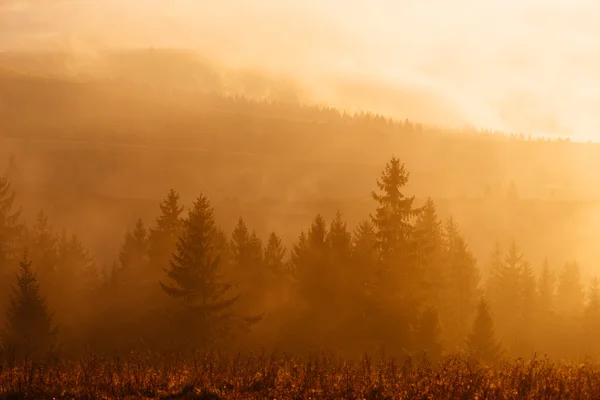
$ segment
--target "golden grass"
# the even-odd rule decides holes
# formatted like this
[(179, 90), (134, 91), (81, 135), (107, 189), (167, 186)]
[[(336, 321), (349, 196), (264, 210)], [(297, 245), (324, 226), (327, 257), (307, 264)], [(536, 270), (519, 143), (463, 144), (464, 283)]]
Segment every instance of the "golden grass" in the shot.
[(210, 399), (494, 399), (548, 399), (571, 398), (591, 399), (600, 397), (600, 365), (589, 363), (559, 363), (546, 359), (504, 361), (496, 364), (487, 364), (474, 359), (447, 358), (436, 364), (409, 360), (402, 362), (384, 357), (374, 360), (366, 358), (358, 363), (321, 354), (303, 360), (290, 356), (199, 354), (184, 356), (179, 353), (135, 354), (114, 357), (89, 355), (76, 360), (59, 359), (17, 362), (4, 360), (0, 375), (0, 398), (43, 398), (95, 399), (154, 398), (166, 399), (185, 398)]

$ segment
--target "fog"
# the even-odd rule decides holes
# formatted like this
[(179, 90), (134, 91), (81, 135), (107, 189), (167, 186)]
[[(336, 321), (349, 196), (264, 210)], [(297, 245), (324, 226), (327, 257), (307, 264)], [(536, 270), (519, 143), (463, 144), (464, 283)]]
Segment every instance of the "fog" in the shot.
[[(440, 1), (254, 2), (41, 0), (0, 2), (0, 188), (0, 322), (7, 322), (0, 350), (27, 348), (20, 340), (35, 331), (40, 348), (77, 355), (90, 348), (106, 351), (180, 349), (269, 348), (301, 353), (324, 347), (353, 358), (387, 347), (395, 356), (477, 354), (496, 361), (502, 351), (510, 358), (542, 351), (556, 358), (574, 359), (588, 355), (600, 359), (600, 292), (597, 237), (600, 230), (600, 151), (597, 106), (600, 40), (593, 23), (600, 18), (600, 6), (581, 2), (454, 2)], [(15, 296), (28, 294), (27, 282), (39, 282), (38, 314), (19, 309)]]
[(418, 93), (433, 105), (433, 111), (410, 110), (412, 115), (397, 115), (427, 122), (459, 126), (467, 124), (479, 127), (548, 135), (566, 135), (576, 140), (595, 140), (600, 123), (597, 115), (600, 38), (596, 22), (600, 16), (600, 6), (591, 1), (419, 1), (305, 1), (231, 1), (224, 4), (205, 1), (113, 1), (40, 0), (36, 1), (4, 1), (0, 15), (0, 46), (4, 48), (34, 47), (67, 49), (90, 55), (105, 47), (130, 46), (180, 47), (192, 49), (212, 60), (229, 66), (259, 69), (301, 80), (311, 99), (350, 109), (371, 109), (388, 114), (399, 114), (396, 104), (398, 95), (382, 95), (381, 87), (392, 93)]

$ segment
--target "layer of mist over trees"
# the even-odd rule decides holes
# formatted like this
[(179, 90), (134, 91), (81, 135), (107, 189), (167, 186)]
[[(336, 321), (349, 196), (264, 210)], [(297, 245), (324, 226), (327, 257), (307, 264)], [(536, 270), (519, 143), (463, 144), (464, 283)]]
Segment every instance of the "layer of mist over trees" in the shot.
[[(431, 198), (421, 207), (414, 206), (414, 197), (404, 192), (411, 174), (399, 158), (391, 158), (376, 181), (373, 212), (358, 225), (350, 228), (339, 211), (330, 222), (316, 214), (313, 223), (300, 233), (292, 247), (286, 249), (276, 232), (260, 238), (241, 216), (229, 235), (217, 222), (209, 199), (200, 193), (192, 204), (183, 205), (176, 190), (169, 191), (158, 205), (160, 213), (155, 221), (138, 220), (124, 236), (119, 256), (110, 269), (100, 268), (75, 234), (55, 231), (42, 210), (33, 225), (23, 225), (16, 196), (7, 177), (0, 179), (0, 253), (2, 308), (6, 317), (2, 338), (3, 350), (19, 357), (52, 353), (78, 354), (91, 348), (100, 351), (180, 349), (268, 348), (302, 354), (316, 348), (325, 348), (352, 358), (384, 349), (389, 354), (401, 356), (424, 354), (434, 360), (445, 354), (475, 354), (491, 360), (504, 356), (529, 356), (538, 351), (561, 359), (600, 355), (596, 339), (600, 333), (600, 286), (596, 278), (584, 287), (577, 262), (569, 262), (553, 275), (550, 260), (541, 265), (541, 273), (536, 275), (515, 240), (507, 248), (491, 242), (487, 260), (476, 260), (454, 218), (441, 221)], [(482, 281), (480, 269), (484, 264), (490, 271), (488, 280)]]
[[(75, 231), (101, 265), (110, 264), (116, 257), (117, 240), (138, 217), (151, 222), (156, 216), (156, 203), (172, 187), (177, 189), (184, 204), (192, 204), (200, 187), (214, 206), (216, 217), (225, 230), (231, 229), (241, 214), (263, 239), (275, 230), (288, 248), (318, 212), (330, 220), (340, 208), (350, 226), (357, 226), (373, 208), (368, 194), (381, 167), (394, 154), (410, 167), (412, 177), (408, 190), (415, 194), (418, 207), (431, 195), (443, 220), (454, 215), (478, 260), (487, 259), (490, 243), (497, 239), (506, 247), (518, 231), (518, 242), (537, 269), (546, 256), (559, 266), (576, 257), (582, 264), (582, 277), (588, 279), (600, 251), (593, 238), (599, 224), (600, 181), (594, 171), (600, 167), (598, 144), (529, 138), (526, 134), (505, 135), (473, 129), (445, 129), (405, 119), (416, 102), (408, 93), (394, 100), (398, 105), (399, 120), (365, 112), (352, 113), (302, 102), (302, 89), (261, 72), (227, 71), (182, 52), (154, 49), (109, 53), (90, 63), (100, 64), (102, 72), (92, 68), (83, 76), (64, 72), (77, 63), (77, 55), (34, 52), (4, 53), (0, 56), (0, 165), (15, 153), (21, 175), (10, 176), (23, 208), (23, 220), (32, 225), (37, 210), (44, 209), (57, 228)], [(421, 110), (435, 119), (436, 111), (428, 100)], [(299, 91), (298, 100), (284, 93)]]
[(175, 51), (143, 50), (109, 55), (103, 69), (74, 77), (64, 72), (64, 60), (53, 54), (3, 54), (0, 58), (0, 161), (8, 160), (8, 168), (0, 183), (0, 302), (3, 349), (18, 354), (80, 354), (90, 349), (105, 351), (180, 349), (277, 349), (302, 355), (314, 348), (330, 349), (349, 358), (382, 351), (399, 356), (425, 354), (430, 358), (474, 352), (487, 359), (532, 355), (534, 351), (560, 358), (596, 357), (600, 349), (593, 339), (600, 331), (599, 282), (588, 278), (600, 253), (594, 241), (599, 184), (595, 170), (600, 166), (597, 145), (465, 129), (449, 130), (369, 113), (347, 113), (333, 108), (299, 104), (296, 87), (248, 72), (228, 76)]

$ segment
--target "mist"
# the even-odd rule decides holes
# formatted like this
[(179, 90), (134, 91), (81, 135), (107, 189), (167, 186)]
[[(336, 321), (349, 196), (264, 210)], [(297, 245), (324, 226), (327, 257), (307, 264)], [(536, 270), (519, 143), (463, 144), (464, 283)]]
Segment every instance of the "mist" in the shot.
[(410, 397), (547, 397), (547, 387), (599, 398), (600, 281), (598, 235), (600, 228), (600, 117), (597, 112), (600, 44), (600, 7), (591, 2), (347, 1), (240, 1), (221, 4), (205, 1), (0, 0), (0, 396), (122, 398), (129, 396), (223, 398), (395, 398), (400, 391)]
[[(350, 110), (368, 109), (402, 118), (418, 119), (423, 122), (461, 127), (466, 125), (539, 135), (561, 135), (576, 140), (595, 140), (600, 122), (594, 111), (598, 103), (597, 90), (600, 36), (595, 24), (600, 15), (600, 7), (589, 1), (458, 2), (430, 1), (319, 2), (234, 1), (219, 5), (205, 1), (83, 1), (55, 0), (51, 1), (5, 1), (0, 12), (0, 42), (3, 49), (53, 48), (90, 56), (103, 49), (121, 47), (173, 47), (190, 49), (213, 61), (231, 68), (249, 68), (298, 80), (311, 100)], [(432, 109), (427, 113), (418, 108), (400, 114), (398, 104), (404, 94), (418, 93)]]

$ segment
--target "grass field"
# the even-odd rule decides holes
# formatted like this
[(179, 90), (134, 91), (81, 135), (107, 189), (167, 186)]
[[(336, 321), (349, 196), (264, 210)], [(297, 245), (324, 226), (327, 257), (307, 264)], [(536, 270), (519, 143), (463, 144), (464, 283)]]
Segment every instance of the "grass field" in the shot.
[(489, 399), (591, 399), (600, 397), (600, 365), (593, 363), (559, 363), (544, 359), (504, 361), (492, 366), (474, 359), (448, 358), (436, 363), (429, 363), (422, 360), (399, 361), (391, 358), (364, 359), (354, 362), (322, 354), (314, 355), (303, 360), (283, 355), (226, 355), (218, 354), (185, 356), (175, 353), (149, 355), (132, 354), (126, 357), (105, 357), (89, 355), (75, 361), (57, 360), (42, 362), (9, 363), (6, 359), (0, 374), (0, 395), (4, 398), (21, 398), (42, 399), (49, 398), (92, 399), (152, 398), (171, 399), (179, 398), (214, 399)]

